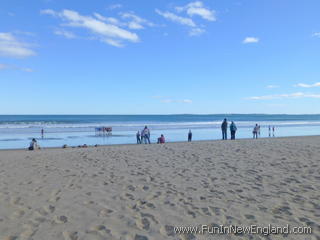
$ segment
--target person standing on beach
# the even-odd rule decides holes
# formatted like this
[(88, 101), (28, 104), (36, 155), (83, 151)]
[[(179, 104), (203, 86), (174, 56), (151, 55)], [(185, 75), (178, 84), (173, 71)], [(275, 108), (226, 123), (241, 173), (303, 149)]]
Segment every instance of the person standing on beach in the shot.
[(148, 141), (149, 144), (151, 144), (150, 139), (150, 131), (146, 125), (145, 127), (142, 134), (144, 138), (145, 143), (146, 145)]
[(139, 130), (136, 134), (136, 136), (137, 144), (141, 144), (140, 132)]
[(231, 140), (235, 140), (235, 136), (237, 129), (237, 128), (234, 122), (232, 120), (230, 127), (231, 136)]
[(192, 140), (192, 134), (191, 130), (189, 130), (188, 137), (188, 142), (191, 142)]
[(221, 125), (222, 134), (222, 138), (223, 140), (227, 140), (227, 133), (228, 123), (226, 118), (225, 118)]
[(269, 124), (269, 137), (271, 137), (271, 126)]
[(272, 129), (273, 133), (273, 137), (275, 137), (275, 127), (274, 125)]
[(258, 124), (256, 124), (253, 130), (253, 138), (257, 139), (258, 137), (258, 132), (259, 128)]
[(44, 129), (41, 129), (41, 136), (43, 140), (44, 137)]

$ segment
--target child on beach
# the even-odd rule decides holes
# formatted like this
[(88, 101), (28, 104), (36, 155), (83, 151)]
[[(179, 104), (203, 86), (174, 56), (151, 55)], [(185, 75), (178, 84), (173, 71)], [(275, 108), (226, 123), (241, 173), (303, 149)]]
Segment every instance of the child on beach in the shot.
[(136, 134), (137, 144), (141, 144), (140, 132), (138, 131)]

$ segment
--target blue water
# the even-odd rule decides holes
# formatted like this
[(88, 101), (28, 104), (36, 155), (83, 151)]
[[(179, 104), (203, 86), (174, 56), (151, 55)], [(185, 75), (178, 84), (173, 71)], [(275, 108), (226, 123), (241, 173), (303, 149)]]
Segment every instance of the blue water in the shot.
[[(220, 139), (221, 135), (220, 129), (221, 121), (225, 118), (236, 123), (238, 128), (237, 135), (238, 138), (250, 138), (252, 135), (252, 128), (257, 122), (261, 127), (261, 137), (269, 137), (268, 126), (275, 126), (275, 137), (286, 136), (295, 136), (316, 135), (320, 134), (320, 115), (275, 115), (253, 114), (216, 114), (214, 115), (0, 115), (0, 149), (23, 148), (27, 147), (31, 138), (37, 138), (41, 147), (59, 147), (65, 144), (71, 146), (75, 146), (85, 144), (89, 145), (122, 144), (131, 144), (135, 143), (135, 133), (146, 125), (151, 129), (151, 139), (154, 143), (160, 134), (164, 134), (167, 141), (185, 141), (190, 128), (193, 132), (193, 140), (207, 140)], [(103, 126), (113, 128), (113, 136), (97, 136), (94, 128)], [(45, 133), (43, 139), (41, 136), (41, 129), (44, 129)]]

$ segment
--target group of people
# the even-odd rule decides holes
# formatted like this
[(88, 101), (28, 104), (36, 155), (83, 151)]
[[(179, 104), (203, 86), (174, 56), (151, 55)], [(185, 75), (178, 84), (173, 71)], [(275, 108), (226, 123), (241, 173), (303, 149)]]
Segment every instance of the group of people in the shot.
[[(223, 140), (227, 140), (227, 138), (228, 122), (226, 118), (225, 118), (222, 123), (221, 126), (222, 134), (222, 138)], [(261, 133), (260, 129), (261, 129), (260, 125), (256, 124), (253, 129), (252, 134), (253, 132), (253, 138), (256, 139), (259, 137), (260, 137)], [(230, 125), (230, 128), (231, 140), (235, 140), (235, 136), (236, 134), (237, 128), (234, 122), (232, 121)], [(272, 127), (273, 137), (275, 136), (275, 126)], [(269, 137), (271, 137), (271, 126), (269, 126)]]
[[(228, 124), (227, 119), (225, 118), (222, 123), (221, 126), (222, 134), (222, 138), (223, 140), (227, 140), (227, 136)], [(237, 129), (236, 124), (232, 121), (230, 125), (231, 140), (235, 140), (236, 133)]]
[[(150, 131), (148, 127), (146, 125), (143, 130), (142, 129), (141, 134), (139, 130), (136, 134), (136, 140), (137, 144), (151, 144), (150, 137)], [(166, 142), (163, 134), (161, 134), (160, 137), (157, 138), (157, 143), (160, 144), (164, 144)], [(188, 135), (188, 142), (191, 142), (192, 140), (192, 132), (193, 131), (189, 130)]]
[[(231, 136), (231, 140), (235, 140), (236, 137), (237, 127), (233, 120), (229, 126), (227, 119), (225, 118), (222, 123), (221, 126), (222, 133), (222, 137), (223, 141), (228, 139), (227, 135), (228, 129), (228, 125), (229, 127)], [(150, 135), (150, 130), (146, 125), (143, 130), (136, 133), (136, 136), (137, 144), (151, 144)], [(253, 132), (253, 138), (256, 139), (261, 135), (260, 129), (260, 125), (256, 124), (253, 129), (252, 134)], [(30, 144), (29, 149), (30, 150), (40, 149), (40, 148), (35, 138), (33, 138)], [(163, 134), (161, 134), (161, 136), (157, 138), (157, 143), (159, 144), (163, 144), (166, 142)], [(275, 135), (275, 126), (271, 127), (270, 125), (269, 128), (269, 137), (271, 137), (271, 130), (272, 132), (273, 138)], [(187, 137), (189, 143), (190, 141), (191, 143), (193, 134), (191, 130), (189, 130)], [(42, 128), (41, 133), (42, 140), (44, 137), (44, 131)]]
[(141, 134), (139, 130), (136, 134), (137, 144), (141, 144), (143, 143), (147, 144), (147, 143), (151, 144), (150, 137), (150, 131), (148, 127), (146, 125), (145, 127), (141, 132)]

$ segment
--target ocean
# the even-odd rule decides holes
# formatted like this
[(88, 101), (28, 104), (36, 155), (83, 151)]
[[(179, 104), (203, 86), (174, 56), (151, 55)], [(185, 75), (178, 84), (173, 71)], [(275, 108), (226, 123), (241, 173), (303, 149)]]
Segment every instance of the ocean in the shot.
[[(237, 138), (251, 138), (253, 126), (257, 123), (261, 126), (261, 137), (269, 137), (269, 126), (275, 127), (274, 137), (293, 136), (320, 135), (320, 115), (298, 115), (234, 114), (189, 115), (188, 114), (183, 115), (0, 115), (0, 149), (4, 149), (27, 148), (31, 139), (36, 137), (41, 147), (60, 147), (66, 144), (69, 146), (76, 146), (84, 144), (90, 145), (125, 144), (134, 144), (136, 141), (135, 135), (138, 130), (142, 130), (146, 124), (151, 130), (151, 139), (154, 143), (160, 134), (164, 134), (167, 142), (180, 141), (186, 141), (189, 128), (193, 133), (193, 140), (213, 140), (221, 138), (220, 126), (223, 119), (227, 118), (229, 122), (234, 121), (238, 127)], [(113, 127), (112, 135), (105, 136), (97, 135), (94, 130), (98, 127)], [(41, 136), (41, 129), (44, 129), (44, 137)], [(271, 138), (274, 134), (271, 130)]]

